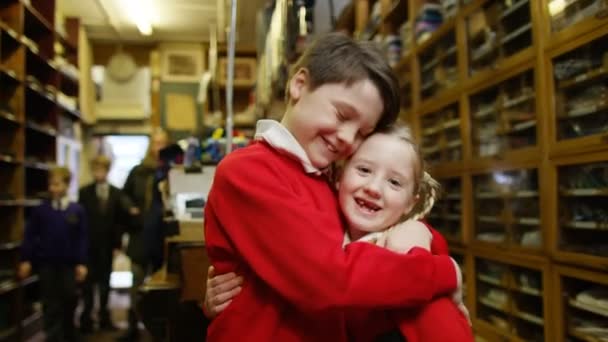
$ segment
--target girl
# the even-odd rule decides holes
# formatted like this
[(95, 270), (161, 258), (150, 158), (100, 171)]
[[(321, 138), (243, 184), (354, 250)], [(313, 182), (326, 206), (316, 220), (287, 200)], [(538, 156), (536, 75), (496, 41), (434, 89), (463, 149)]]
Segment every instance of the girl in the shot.
[[(438, 189), (438, 183), (425, 171), (422, 158), (408, 127), (400, 123), (369, 136), (348, 161), (337, 183), (339, 204), (348, 228), (345, 234), (345, 245), (353, 241), (367, 241), (399, 253), (418, 252), (409, 250), (413, 247), (422, 247), (434, 254), (448, 254), (447, 242), (439, 233), (417, 220), (425, 216), (433, 206)], [(368, 341), (376, 339), (379, 335), (396, 327), (408, 342), (427, 341), (474, 341), (468, 319), (468, 314), (458, 294), (456, 299), (438, 298), (416, 310), (396, 310), (391, 312), (381, 311), (375, 312), (356, 310), (347, 313), (349, 335), (356, 341)], [(238, 291), (238, 281), (222, 279), (220, 293), (215, 296), (224, 296), (221, 302), (206, 303), (207, 312), (213, 314), (223, 310)], [(213, 297), (214, 288), (218, 282), (208, 281), (207, 298)]]

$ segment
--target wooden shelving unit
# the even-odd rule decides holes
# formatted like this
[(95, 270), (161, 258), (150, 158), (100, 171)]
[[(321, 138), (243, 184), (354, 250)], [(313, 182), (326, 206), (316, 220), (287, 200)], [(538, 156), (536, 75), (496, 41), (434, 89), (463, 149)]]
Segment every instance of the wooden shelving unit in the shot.
[[(598, 341), (589, 327), (581, 328), (580, 317), (603, 322), (607, 316), (580, 306), (575, 297), (587, 288), (608, 289), (605, 271), (608, 264), (608, 138), (608, 3), (602, 0), (524, 0), (502, 1), (481, 0), (439, 1), (458, 5), (439, 27), (420, 41), (416, 40), (416, 21), (424, 7), (424, 0), (356, 0), (340, 16), (341, 30), (350, 31), (354, 37), (383, 41), (386, 35), (400, 35), (404, 41), (401, 60), (394, 67), (402, 87), (402, 118), (411, 124), (419, 139), (422, 152), (431, 172), (444, 186), (443, 196), (428, 219), (448, 240), (454, 255), (466, 271), (467, 302), (474, 318), (474, 330), (480, 341)], [(540, 280), (538, 289), (521, 288), (518, 284), (522, 271)], [(378, 1), (382, 5), (383, 20), (369, 24), (371, 10)], [(488, 266), (505, 270), (500, 278), (487, 278)], [(488, 294), (505, 300), (504, 306), (488, 300)], [(405, 23), (410, 30), (400, 30)]]
[(19, 258), (19, 246), (31, 206), (38, 205), (47, 188), (47, 173), (52, 163), (64, 163), (57, 159), (58, 139), (77, 140), (81, 117), (78, 107), (79, 86), (78, 59), (78, 20), (66, 19), (65, 26), (68, 36), (61, 35), (55, 27), (55, 0), (5, 0), (0, 5), (0, 225), (2, 229), (0, 236), (0, 323), (0, 340), (23, 340), (40, 330), (42, 321), (37, 275), (20, 282), (15, 279), (15, 271)]

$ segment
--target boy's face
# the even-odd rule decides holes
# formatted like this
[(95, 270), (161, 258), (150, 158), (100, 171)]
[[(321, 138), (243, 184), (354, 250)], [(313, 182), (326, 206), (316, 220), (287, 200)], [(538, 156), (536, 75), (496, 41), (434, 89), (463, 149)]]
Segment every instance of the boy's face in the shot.
[(313, 166), (319, 169), (325, 168), (335, 161), (350, 156), (358, 147), (366, 136), (371, 134), (380, 118), (383, 108), (383, 103), (378, 90), (372, 82), (368, 80), (359, 81), (349, 86), (342, 84), (325, 84), (312, 91), (308, 88), (309, 76), (305, 69), (301, 69), (290, 80), (289, 89), (292, 105), (283, 118), (282, 123), (294, 136), (306, 152)]
[(53, 200), (54, 199), (59, 199), (64, 196), (66, 195), (68, 186), (60, 176), (51, 176), (49, 180), (49, 192)]
[(93, 168), (93, 174), (94, 178), (97, 183), (102, 183), (106, 181), (108, 173), (108, 169), (102, 165), (94, 165)]
[(351, 233), (363, 233), (381, 231), (398, 222), (402, 215), (411, 211), (418, 197), (414, 195), (415, 168), (417, 164), (416, 155), (411, 145), (394, 136), (378, 133), (369, 137), (354, 154), (347, 164), (338, 185), (340, 206), (349, 226)]
[(151, 152), (155, 158), (159, 158), (159, 152), (163, 149), (168, 146), (169, 143), (167, 134), (162, 133), (157, 133), (152, 135), (150, 140), (151, 148)]

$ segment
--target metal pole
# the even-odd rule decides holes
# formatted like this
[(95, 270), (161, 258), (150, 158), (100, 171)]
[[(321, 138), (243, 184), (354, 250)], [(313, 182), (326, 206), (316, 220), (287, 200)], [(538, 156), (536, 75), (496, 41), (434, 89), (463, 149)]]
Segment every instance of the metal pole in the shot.
[(233, 125), (233, 94), (234, 68), (236, 24), (237, 0), (231, 0), (231, 12), (230, 27), (228, 41), (228, 55), (227, 76), (226, 99), (227, 116), (226, 119), (226, 155), (232, 151)]

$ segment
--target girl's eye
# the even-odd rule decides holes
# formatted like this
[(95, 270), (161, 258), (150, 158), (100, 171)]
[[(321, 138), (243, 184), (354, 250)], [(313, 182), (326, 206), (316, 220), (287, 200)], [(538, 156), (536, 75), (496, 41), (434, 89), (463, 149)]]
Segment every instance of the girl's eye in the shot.
[(346, 118), (342, 113), (338, 111), (337, 114), (336, 114), (339, 120), (340, 122), (341, 120), (341, 122), (346, 120)]
[(394, 179), (390, 179), (389, 182), (392, 185), (396, 187), (400, 187), (401, 186), (401, 182), (398, 182), (400, 181)]

